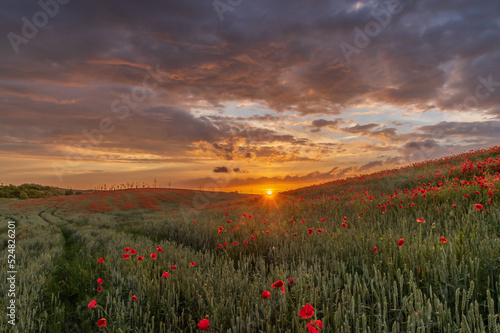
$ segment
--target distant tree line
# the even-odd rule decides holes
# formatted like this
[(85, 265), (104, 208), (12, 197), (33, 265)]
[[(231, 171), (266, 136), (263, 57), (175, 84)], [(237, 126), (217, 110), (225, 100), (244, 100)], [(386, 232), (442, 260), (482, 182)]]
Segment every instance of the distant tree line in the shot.
[(9, 185), (5, 185), (1, 184), (0, 187), (0, 198), (17, 198), (21, 199), (36, 198), (43, 198), (61, 195), (62, 194), (61, 190), (55, 187), (38, 185), (39, 184), (23, 184), (19, 186)]

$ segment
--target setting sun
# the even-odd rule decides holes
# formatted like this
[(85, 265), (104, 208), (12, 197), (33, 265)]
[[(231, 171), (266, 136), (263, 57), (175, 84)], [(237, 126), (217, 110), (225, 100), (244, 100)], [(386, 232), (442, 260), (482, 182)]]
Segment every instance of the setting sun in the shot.
[(273, 191), (272, 193), (272, 190), (268, 190), (267, 193), (268, 195), (272, 195)]

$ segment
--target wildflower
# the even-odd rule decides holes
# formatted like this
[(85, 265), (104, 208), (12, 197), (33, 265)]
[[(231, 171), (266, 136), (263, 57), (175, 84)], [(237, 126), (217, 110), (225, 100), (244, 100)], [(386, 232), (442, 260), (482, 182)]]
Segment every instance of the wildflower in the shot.
[(483, 205), (480, 204), (476, 204), (474, 205), (476, 210), (482, 210), (483, 209)]
[(284, 293), (285, 293), (285, 291), (284, 284), (282, 280), (280, 280), (276, 282), (271, 285), (271, 287), (276, 288), (281, 288), (281, 292)]
[(418, 218), (417, 221), (419, 223), (425, 223), (426, 221), (422, 218)]
[(320, 330), (323, 328), (323, 324), (321, 320), (317, 320), (315, 321), (311, 320), (310, 323), (307, 324), (308, 332), (309, 333), (319, 333), (318, 329)]
[(319, 228), (321, 229), (317, 229), (318, 234), (319, 233), (323, 231), (323, 229)]
[(403, 246), (404, 240), (403, 238), (398, 241), (398, 245), (401, 249), (402, 244)]
[(248, 244), (248, 241), (244, 241), (243, 244), (246, 245)]
[(132, 302), (133, 301), (137, 300), (137, 296), (133, 295), (131, 298)]
[(102, 327), (103, 327), (107, 325), (106, 319), (104, 318), (100, 319), (97, 322), (97, 326)]
[(272, 232), (268, 231), (265, 231), (265, 234), (270, 234)]
[(138, 256), (138, 261), (142, 261), (144, 259), (143, 256)]
[(447, 243), (447, 239), (443, 236), (441, 236), (441, 241), (443, 244)]
[(169, 273), (167, 272), (163, 273), (162, 276), (163, 278), (167, 278), (169, 275)]
[(130, 254), (124, 253), (123, 256), (124, 259), (129, 259), (130, 256), (128, 255)]
[(265, 290), (262, 295), (262, 299), (266, 299), (270, 297), (271, 297), (271, 293), (269, 291)]
[(251, 239), (254, 240), (255, 240), (255, 239), (254, 235), (251, 235)]
[(239, 245), (238, 244), (238, 242), (236, 241), (232, 244), (235, 246)]
[(294, 236), (297, 236), (297, 233), (294, 233)]
[(308, 302), (305, 306), (300, 309), (299, 314), (300, 317), (306, 319), (311, 318), (314, 314), (314, 309)]
[(159, 246), (156, 247), (158, 253), (161, 253), (162, 252), (162, 248)]
[(97, 281), (98, 284), (103, 284), (103, 282), (102, 278), (98, 278)]
[(102, 287), (100, 285), (97, 289), (97, 292), (101, 292), (102, 291)]
[(200, 330), (206, 330), (208, 329), (210, 324), (208, 320), (207, 319), (203, 319), (197, 324), (199, 325), (197, 325)]
[(195, 267), (196, 265), (196, 263), (195, 262), (191, 262), (190, 265), (190, 266)]
[(289, 286), (290, 285), (294, 283), (294, 279), (292, 278), (291, 277), (288, 281)]
[(94, 300), (93, 300), (88, 304), (88, 308), (92, 308), (97, 306), (97, 302)]
[(374, 246), (373, 249), (374, 253), (378, 253), (378, 250), (376, 246)]
[(128, 247), (126, 247), (125, 250), (125, 252), (130, 252), (130, 248)]
[(150, 255), (152, 259), (157, 259), (157, 255), (155, 253), (151, 253), (151, 255)]
[(135, 249), (131, 249), (130, 251), (131, 255), (135, 255), (136, 254), (136, 250)]
[(177, 267), (178, 266), (172, 265), (171, 268), (173, 270), (175, 270)]
[(104, 261), (104, 260), (102, 257), (98, 259), (98, 263), (103, 263)]
[(347, 218), (348, 217), (344, 216), (343, 221), (346, 222)]
[(311, 228), (308, 229), (308, 234), (312, 235), (313, 233), (313, 229)]
[(221, 244), (219, 244), (218, 247), (221, 248), (224, 246)]
[(342, 227), (345, 227), (343, 228), (347, 227), (347, 224), (346, 223), (342, 223)]

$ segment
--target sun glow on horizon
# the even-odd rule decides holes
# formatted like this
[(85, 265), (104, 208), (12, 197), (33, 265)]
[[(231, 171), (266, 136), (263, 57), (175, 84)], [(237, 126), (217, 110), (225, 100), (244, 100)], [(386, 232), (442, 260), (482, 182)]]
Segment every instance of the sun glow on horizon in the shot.
[(272, 193), (272, 190), (268, 190), (267, 193), (268, 195), (272, 195), (273, 191)]

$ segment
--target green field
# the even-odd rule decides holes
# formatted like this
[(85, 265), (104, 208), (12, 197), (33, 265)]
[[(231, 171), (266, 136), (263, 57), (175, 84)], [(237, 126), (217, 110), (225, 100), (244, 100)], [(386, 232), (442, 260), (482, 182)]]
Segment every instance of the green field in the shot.
[[(1, 279), (3, 315), (0, 324), (0, 332), (197, 332), (199, 322), (206, 317), (210, 324), (206, 332), (316, 332), (310, 321), (320, 319), (324, 327), (317, 332), (500, 332), (500, 212), (499, 208), (500, 168), (500, 147), (483, 150), (405, 167), (271, 195), (261, 196), (168, 189), (142, 189), (99, 192), (30, 200), (0, 199), (2, 266)], [(9, 325), (6, 313), (9, 300), (7, 278), (8, 220), (15, 221), (16, 326)], [(300, 310), (308, 303), (316, 310), (311, 318), (302, 318)], [(99, 319), (106, 319), (106, 326), (97, 327)], [(263, 299), (264, 291), (270, 291), (270, 297)], [(126, 248), (137, 250), (133, 256)], [(93, 299), (97, 306), (88, 308)]]

